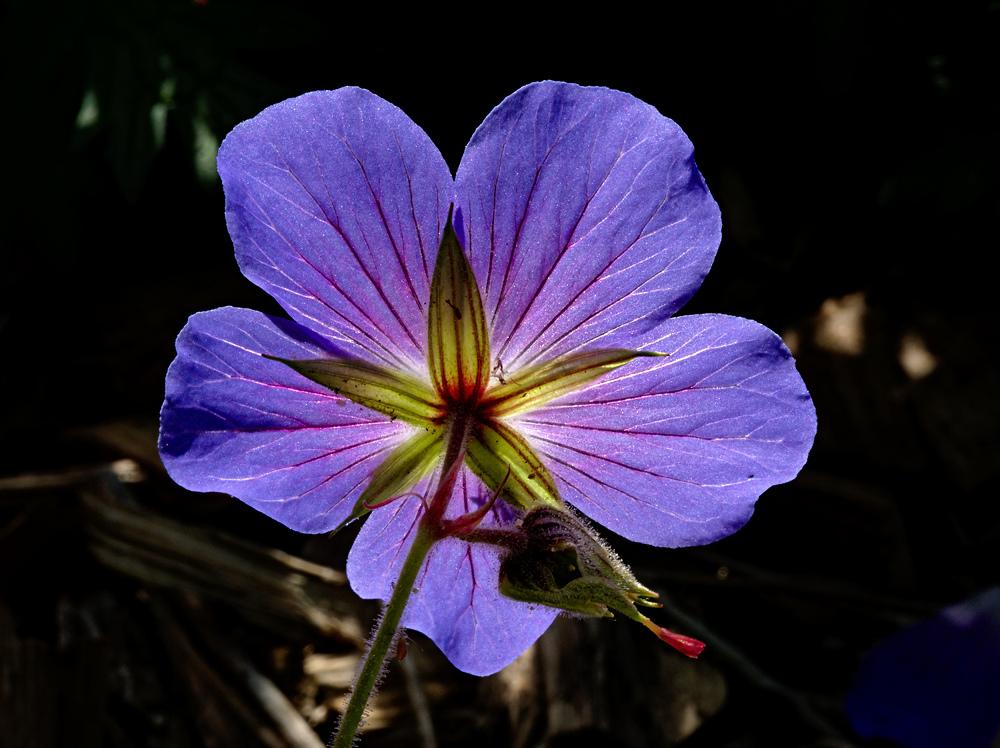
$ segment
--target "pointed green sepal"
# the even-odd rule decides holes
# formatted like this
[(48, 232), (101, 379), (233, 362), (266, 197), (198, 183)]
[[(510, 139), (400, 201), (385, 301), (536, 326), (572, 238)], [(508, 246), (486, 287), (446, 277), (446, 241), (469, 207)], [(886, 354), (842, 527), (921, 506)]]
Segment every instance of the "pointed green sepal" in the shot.
[(356, 502), (351, 514), (335, 529), (334, 533), (338, 531), (355, 520), (364, 516), (373, 509), (406, 492), (422, 478), (428, 475), (443, 454), (445, 430), (439, 426), (430, 430), (418, 433), (394, 449), (373, 472), (368, 485)]
[(428, 312), (428, 364), (434, 386), (441, 397), (451, 403), (474, 403), (483, 393), (488, 382), (490, 354), (487, 324), (477, 283), (471, 267), (460, 246), (449, 215), (437, 257), (431, 288)]
[(359, 499), (359, 504), (368, 508), (373, 508), (391, 497), (406, 491), (427, 475), (443, 454), (445, 429), (436, 428), (428, 431), (418, 433), (393, 450), (372, 474), (371, 480)]
[(499, 422), (484, 422), (476, 425), (473, 429), (467, 446), (466, 463), (491, 491), (500, 489), (500, 496), (510, 504), (525, 511), (541, 506), (559, 507), (563, 505), (552, 477), (530, 445), (514, 430)]
[(613, 610), (616, 602), (616, 591), (600, 581), (576, 579), (559, 588), (547, 588), (536, 585), (525, 585), (522, 580), (517, 580), (505, 575), (501, 577), (499, 589), (502, 594), (512, 599), (522, 602), (540, 604), (589, 617), (597, 617), (614, 618)]
[(442, 418), (442, 410), (437, 396), (426, 384), (407, 374), (360, 361), (334, 359), (292, 360), (269, 356), (264, 356), (285, 364), (309, 379), (358, 404), (422, 428), (434, 427)]
[(586, 351), (562, 356), (525, 369), (487, 392), (482, 403), (483, 411), (494, 416), (508, 416), (538, 407), (551, 400), (581, 388), (592, 381), (638, 357), (654, 357), (666, 355), (660, 353), (619, 349)]

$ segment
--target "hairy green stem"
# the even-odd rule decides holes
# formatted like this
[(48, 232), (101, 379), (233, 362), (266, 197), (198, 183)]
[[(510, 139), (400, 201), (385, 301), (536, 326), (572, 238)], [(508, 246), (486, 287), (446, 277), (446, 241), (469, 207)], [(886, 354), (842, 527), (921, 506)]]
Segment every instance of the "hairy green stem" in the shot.
[(418, 573), (434, 542), (434, 537), (422, 523), (401, 569), (390, 598), (365, 658), (365, 662), (355, 683), (346, 709), (339, 723), (331, 748), (349, 748), (362, 721), (367, 704), (388, 656), (402, 616)]
[(434, 543), (441, 538), (441, 522), (457, 476), (458, 469), (463, 463), (470, 425), (469, 420), (463, 413), (453, 418), (448, 430), (447, 443), (441, 478), (428, 507), (419, 525), (412, 545), (406, 557), (364, 660), (361, 670), (354, 684), (348, 703), (331, 744), (331, 748), (349, 748), (364, 718), (366, 708), (388, 657), (417, 576)]

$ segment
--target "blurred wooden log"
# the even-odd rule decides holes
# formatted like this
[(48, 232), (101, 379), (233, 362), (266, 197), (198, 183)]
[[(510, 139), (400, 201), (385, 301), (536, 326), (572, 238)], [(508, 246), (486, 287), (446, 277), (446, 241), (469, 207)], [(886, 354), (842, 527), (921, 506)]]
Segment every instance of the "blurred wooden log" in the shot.
[(151, 606), (177, 678), (184, 687), (188, 703), (187, 712), (192, 715), (197, 723), (199, 735), (206, 748), (226, 748), (237, 745), (257, 745), (269, 748), (289, 748), (289, 744), (270, 726), (261, 724), (255, 709), (245, 702), (233, 686), (202, 657), (193, 643), (162, 601), (153, 600)]
[(735, 671), (755, 688), (776, 697), (794, 712), (801, 723), (817, 733), (820, 739), (833, 748), (851, 748), (852, 744), (845, 736), (840, 728), (818, 710), (808, 697), (800, 691), (782, 683), (763, 670), (736, 646), (716, 633), (701, 621), (673, 603), (663, 609), (662, 613), (683, 630), (705, 642), (715, 658), (726, 663), (731, 671)]
[(18, 637), (8, 612), (0, 605), (0, 744), (14, 748), (53, 748), (71, 744), (76, 748), (97, 748), (105, 744), (103, 719), (93, 717), (104, 714), (107, 688), (108, 662), (105, 648), (97, 641), (73, 642), (70, 646), (57, 648), (40, 640)]
[(333, 655), (329, 654), (307, 654), (304, 659), (303, 666), (304, 674), (316, 682), (319, 686), (345, 692), (350, 688), (360, 663), (360, 654)]
[(725, 684), (721, 676), (708, 662), (697, 662), (681, 657), (644, 632), (636, 631), (627, 621), (599, 621), (559, 618), (535, 646), (535, 655), (528, 654), (489, 681), (487, 700), (507, 705), (511, 721), (512, 745), (519, 748), (536, 745), (565, 745), (571, 740), (595, 740), (604, 745), (674, 745), (695, 732), (705, 719), (719, 710), (725, 699)]
[(286, 743), (295, 748), (323, 748), (324, 744), (275, 684), (254, 668), (252, 664), (241, 652), (218, 641), (219, 647), (218, 652), (228, 663), (236, 675), (242, 679), (258, 705), (270, 719)]
[(118, 454), (133, 459), (153, 474), (165, 474), (165, 470), (160, 459), (157, 445), (158, 425), (156, 421), (148, 422), (137, 422), (117, 419), (75, 432), (86, 440), (95, 442)]
[(130, 459), (122, 459), (105, 464), (45, 473), (28, 473), (0, 478), (0, 494), (17, 494), (36, 491), (72, 487), (87, 484), (112, 474), (118, 481), (125, 483), (136, 482), (141, 479), (142, 473), (138, 464)]
[[(353, 683), (360, 664), (360, 655), (341, 656), (308, 655), (304, 663), (304, 672), (316, 685), (333, 692), (324, 705), (326, 713), (343, 713), (347, 705), (350, 687)], [(369, 704), (361, 733), (368, 733), (403, 726), (412, 733), (414, 717), (409, 711), (410, 706), (394, 673), (387, 672)], [(394, 663), (388, 663), (390, 669)]]
[(16, 748), (56, 748), (58, 719), (57, 689), (52, 687), (57, 681), (57, 669), (52, 652), (44, 642), (18, 638), (13, 623), (6, 609), (0, 606), (0, 723), (4, 744)]
[[(60, 655), (60, 671), (59, 675), (60, 709), (59, 713), (60, 745), (72, 745), (76, 748), (99, 748), (106, 744), (104, 732), (106, 726), (104, 717), (107, 713), (110, 661), (107, 642), (96, 640), (79, 641)], [(48, 687), (52, 689), (54, 684), (49, 683)]]
[[(457, 673), (434, 646), (419, 634), (411, 642), (408, 655), (402, 662), (390, 661), (361, 731), (368, 737), (378, 732), (377, 745), (431, 746), (436, 745), (462, 745), (464, 738), (472, 734), (477, 725), (482, 727), (482, 712), (475, 700), (477, 680)], [(306, 709), (311, 723), (327, 722), (332, 732), (334, 714), (341, 712), (346, 705), (348, 690), (353, 682), (360, 664), (360, 654), (339, 655), (309, 652), (303, 659), (304, 691), (314, 706)], [(469, 682), (455, 689), (455, 678), (468, 678)]]
[(520, 748), (537, 744), (545, 728), (546, 693), (542, 667), (538, 661), (540, 649), (536, 643), (501, 672), (483, 681), (484, 701), (496, 705), (498, 711), (505, 712), (510, 726), (512, 748)]
[(146, 594), (131, 595), (104, 590), (93, 595), (61, 597), (56, 607), (57, 639), (62, 658), (67, 663), (61, 717), (61, 745), (77, 745), (81, 735), (97, 731), (92, 743), (78, 743), (109, 748), (131, 748), (142, 745), (151, 748), (186, 748), (196, 743), (196, 730), (188, 710), (176, 708), (176, 688), (167, 673), (176, 663), (172, 657), (163, 657), (163, 641), (155, 625), (150, 625)]
[(251, 698), (256, 706), (256, 712), (265, 715), (283, 743), (291, 748), (323, 748), (324, 744), (302, 716), (274, 683), (259, 671), (244, 653), (216, 633), (217, 627), (204, 614), (195, 603), (189, 606), (190, 618), (196, 623), (200, 637), (223, 667)]
[(274, 549), (265, 549), (220, 533), (181, 524), (131, 502), (120, 483), (110, 476), (83, 489), (83, 498), (86, 509), (91, 550), (102, 564), (150, 585), (185, 592), (193, 592), (238, 609), (247, 619), (287, 637), (292, 631), (307, 636), (323, 635), (362, 648), (364, 637), (360, 608), (342, 573)]
[(720, 674), (705, 661), (696, 662), (680, 656), (643, 631), (635, 630), (629, 621), (583, 620), (559, 618), (553, 628), (553, 634), (540, 641), (540, 652), (549, 707), (547, 733), (550, 739), (563, 735), (588, 732), (608, 735), (627, 745), (674, 745), (695, 732), (706, 718), (720, 709), (725, 699), (725, 684)]
[(408, 698), (415, 717), (418, 732), (423, 748), (437, 748), (437, 740), (428, 700), (419, 671), (419, 660), (415, 657), (404, 656), (403, 660), (398, 663), (404, 678)]

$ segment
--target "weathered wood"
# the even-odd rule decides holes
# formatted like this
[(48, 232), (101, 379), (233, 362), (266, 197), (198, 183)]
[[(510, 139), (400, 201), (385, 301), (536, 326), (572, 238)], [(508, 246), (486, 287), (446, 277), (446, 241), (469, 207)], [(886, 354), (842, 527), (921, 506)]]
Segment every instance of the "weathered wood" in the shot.
[(0, 494), (18, 494), (81, 486), (111, 475), (120, 482), (128, 483), (140, 481), (143, 475), (140, 466), (132, 459), (120, 459), (109, 463), (50, 472), (36, 473), (26, 473), (18, 475), (0, 477)]
[(157, 444), (158, 426), (155, 421), (138, 422), (130, 420), (114, 420), (84, 429), (77, 432), (83, 439), (97, 443), (113, 452), (134, 460), (151, 474), (165, 475), (166, 472), (159, 455)]
[(628, 621), (583, 620), (561, 617), (528, 654), (488, 682), (485, 702), (507, 707), (513, 746), (564, 745), (569, 740), (600, 740), (606, 744), (671, 746), (693, 734), (707, 717), (720, 710), (725, 699), (725, 683), (720, 674), (707, 662), (689, 660), (664, 647), (660, 642), (634, 629)]
[(0, 723), (4, 744), (16, 748), (57, 748), (58, 711), (57, 690), (52, 687), (57, 680), (57, 667), (51, 648), (44, 642), (31, 639), (22, 639), (17, 636), (14, 625), (5, 608), (0, 605)]
[(237, 745), (257, 745), (269, 748), (291, 748), (271, 726), (261, 724), (256, 710), (246, 702), (231, 684), (206, 661), (164, 602), (153, 599), (151, 607), (178, 680), (183, 685), (187, 700), (187, 712), (195, 719), (202, 742), (209, 748), (224, 748)]
[(108, 668), (107, 650), (100, 641), (93, 640), (62, 642), (58, 647), (39, 639), (19, 637), (7, 611), (0, 605), (0, 745), (12, 748), (47, 748), (72, 744), (76, 748), (98, 748), (103, 745), (104, 721), (93, 716), (105, 714)]
[(285, 636), (297, 630), (304, 635), (330, 637), (360, 648), (365, 638), (356, 598), (348, 588), (345, 574), (274, 549), (260, 548), (227, 535), (175, 522), (150, 510), (130, 504), (111, 477), (88, 486), (83, 492), (91, 550), (100, 562), (117, 571), (157, 587), (194, 592), (237, 609), (250, 620)]
[(323, 748), (324, 744), (302, 716), (274, 683), (259, 671), (244, 653), (215, 633), (216, 628), (198, 611), (192, 610), (192, 618), (196, 621), (200, 636), (236, 682), (240, 684), (256, 706), (258, 714), (267, 718), (283, 743), (292, 748)]
[(405, 682), (406, 690), (417, 725), (417, 729), (423, 748), (437, 748), (436, 732), (430, 710), (428, 698), (420, 675), (418, 658), (405, 656), (399, 664)]

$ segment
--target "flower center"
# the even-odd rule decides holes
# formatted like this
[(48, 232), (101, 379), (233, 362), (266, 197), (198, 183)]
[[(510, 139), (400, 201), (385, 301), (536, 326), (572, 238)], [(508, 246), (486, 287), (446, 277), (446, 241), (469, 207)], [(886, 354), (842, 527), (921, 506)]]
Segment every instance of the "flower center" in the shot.
[(428, 304), (427, 363), (431, 386), (410, 374), (365, 362), (330, 359), (284, 362), (302, 374), (350, 400), (416, 427), (418, 431), (389, 453), (373, 474), (347, 522), (408, 491), (443, 463), (445, 471), (459, 458), (490, 490), (524, 513), (538, 507), (563, 507), (555, 481), (528, 441), (508, 421), (509, 417), (539, 407), (582, 386), (637, 357), (662, 354), (615, 349), (602, 349), (570, 353), (544, 361), (508, 376), (503, 374), (498, 361), (496, 383), (490, 387), (491, 359), (488, 325), (475, 275), (459, 243), (449, 216), (436, 260)]

